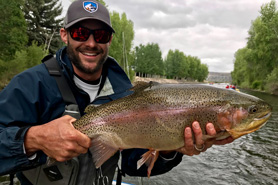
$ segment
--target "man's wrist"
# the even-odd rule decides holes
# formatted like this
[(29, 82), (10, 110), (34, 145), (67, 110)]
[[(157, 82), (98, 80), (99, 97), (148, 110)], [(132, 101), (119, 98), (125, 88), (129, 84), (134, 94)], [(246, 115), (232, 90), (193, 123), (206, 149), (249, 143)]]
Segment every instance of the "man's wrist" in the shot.
[(40, 126), (32, 126), (34, 127), (30, 127), (28, 131), (26, 133), (24, 141), (24, 148), (25, 152), (28, 157), (33, 156), (38, 150), (39, 152), (39, 147), (38, 149), (39, 144), (35, 143), (37, 142), (37, 138), (36, 134), (38, 134), (39, 133), (37, 128)]

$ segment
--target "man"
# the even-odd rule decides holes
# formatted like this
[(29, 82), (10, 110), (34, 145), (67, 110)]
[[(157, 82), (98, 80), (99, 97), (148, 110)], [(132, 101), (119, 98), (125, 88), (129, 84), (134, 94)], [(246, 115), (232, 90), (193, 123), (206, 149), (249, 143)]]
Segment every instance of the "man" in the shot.
[[(88, 151), (92, 140), (77, 130), (71, 125), (75, 118), (65, 114), (65, 103), (54, 78), (50, 76), (44, 64), (41, 64), (25, 71), (13, 78), (9, 85), (0, 93), (0, 174), (16, 173), (22, 184), (86, 184), (111, 183), (119, 157), (119, 152), (98, 169), (93, 166), (91, 155)], [(56, 52), (56, 58), (63, 74), (64, 74), (75, 97), (81, 115), (83, 115), (85, 107), (89, 104), (99, 105), (130, 94), (129, 90), (132, 86), (126, 75), (114, 59), (108, 56), (109, 48), (111, 44), (114, 30), (111, 25), (108, 10), (98, 2), (80, 0), (72, 3), (68, 10), (65, 20), (65, 26), (60, 31), (61, 39), (68, 45)], [(211, 146), (213, 142), (203, 142), (201, 130), (198, 123), (193, 122), (193, 135), (190, 128), (185, 128), (185, 146), (177, 151), (162, 151), (152, 171), (152, 175), (161, 174), (167, 172), (180, 163), (183, 154), (188, 155), (198, 154)], [(145, 151), (144, 149), (131, 149), (122, 152), (122, 170), (129, 175), (146, 176), (148, 171), (144, 166), (137, 170), (136, 163)], [(58, 161), (53, 165), (40, 166), (46, 162), (46, 156)], [(216, 131), (210, 122), (206, 130), (209, 135), (214, 135)], [(224, 144), (232, 141), (230, 139), (213, 144)], [(73, 159), (78, 160), (76, 164)]]

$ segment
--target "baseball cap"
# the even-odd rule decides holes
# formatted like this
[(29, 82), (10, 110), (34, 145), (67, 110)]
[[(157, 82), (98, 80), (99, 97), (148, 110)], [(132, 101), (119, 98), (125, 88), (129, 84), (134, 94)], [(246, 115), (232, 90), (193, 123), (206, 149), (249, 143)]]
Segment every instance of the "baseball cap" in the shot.
[(67, 11), (67, 13), (64, 20), (64, 28), (66, 29), (75, 24), (83, 20), (91, 19), (98, 20), (106, 24), (112, 31), (113, 32), (115, 32), (112, 26), (110, 18), (109, 12), (105, 6), (100, 3), (95, 1), (81, 0), (77, 0), (72, 3), (69, 7)]

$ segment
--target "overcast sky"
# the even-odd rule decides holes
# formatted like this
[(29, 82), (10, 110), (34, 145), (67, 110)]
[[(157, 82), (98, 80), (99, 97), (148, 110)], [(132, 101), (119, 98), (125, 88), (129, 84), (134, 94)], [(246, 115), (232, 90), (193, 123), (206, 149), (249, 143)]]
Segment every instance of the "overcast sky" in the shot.
[[(234, 54), (237, 50), (246, 46), (248, 31), (251, 25), (251, 21), (256, 19), (259, 15), (260, 7), (264, 4), (272, 0), (171, 0), (104, 0), (108, 6), (109, 10), (127, 14), (127, 18), (133, 22), (135, 33), (134, 46), (138, 46), (139, 44), (158, 43), (161, 49), (164, 58), (170, 49), (174, 50), (177, 49), (183, 52), (187, 55), (196, 56), (201, 59), (201, 62), (207, 64), (210, 72), (229, 72), (233, 71)], [(62, 0), (65, 14), (71, 0)]]

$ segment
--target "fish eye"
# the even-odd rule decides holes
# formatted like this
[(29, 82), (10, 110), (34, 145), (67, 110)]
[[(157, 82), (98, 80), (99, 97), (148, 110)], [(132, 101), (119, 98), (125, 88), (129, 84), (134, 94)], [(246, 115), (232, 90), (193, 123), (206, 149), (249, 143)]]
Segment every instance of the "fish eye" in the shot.
[(248, 112), (251, 114), (253, 114), (257, 112), (258, 110), (258, 108), (254, 105), (249, 107), (248, 108)]

